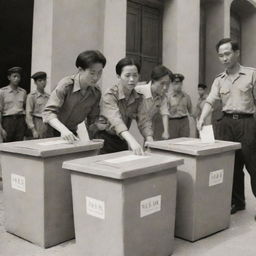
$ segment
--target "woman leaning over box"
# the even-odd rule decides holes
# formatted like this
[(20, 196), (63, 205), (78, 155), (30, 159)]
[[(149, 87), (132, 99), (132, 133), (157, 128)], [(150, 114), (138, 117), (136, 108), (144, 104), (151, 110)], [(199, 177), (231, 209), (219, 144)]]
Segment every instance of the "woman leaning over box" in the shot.
[(105, 140), (101, 153), (110, 153), (127, 150), (129, 146), (134, 153), (139, 155), (143, 154), (143, 150), (141, 146), (131, 134), (129, 131), (130, 126), (133, 119), (137, 121), (139, 129), (146, 141), (152, 141), (153, 134), (150, 120), (142, 103), (142, 96), (136, 92), (135, 87), (139, 79), (140, 65), (130, 58), (123, 58), (116, 64), (116, 72), (118, 80), (116, 85), (109, 89), (102, 98), (102, 106), (101, 117), (97, 125), (99, 130), (97, 133), (96, 137)]

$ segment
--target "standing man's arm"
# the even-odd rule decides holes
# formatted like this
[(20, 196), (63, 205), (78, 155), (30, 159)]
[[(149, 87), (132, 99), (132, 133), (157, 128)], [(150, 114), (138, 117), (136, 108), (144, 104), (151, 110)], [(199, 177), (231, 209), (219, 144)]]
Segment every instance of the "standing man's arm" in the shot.
[(163, 126), (164, 132), (163, 130), (162, 138), (166, 140), (170, 137), (169, 132), (169, 114), (168, 103), (168, 99), (166, 95), (163, 100), (160, 108), (160, 112), (162, 117)]
[(2, 124), (2, 115), (4, 108), (4, 99), (3, 94), (0, 90), (0, 131), (2, 139), (5, 140), (7, 136), (7, 132), (3, 129)]
[(220, 99), (219, 92), (219, 87), (218, 78), (216, 78), (212, 86), (211, 91), (208, 97), (207, 98), (205, 103), (200, 117), (197, 123), (197, 126), (198, 130), (201, 130), (203, 126), (208, 115), (211, 113), (214, 102), (218, 99)]
[(35, 125), (34, 125), (32, 113), (33, 113), (34, 105), (33, 97), (30, 93), (27, 97), (26, 106), (26, 122), (29, 129), (31, 129), (33, 137), (34, 138), (38, 138), (39, 136), (35, 128)]
[(189, 95), (187, 95), (188, 101), (187, 99), (188, 105), (187, 106), (189, 115), (192, 116), (192, 103), (191, 99)]

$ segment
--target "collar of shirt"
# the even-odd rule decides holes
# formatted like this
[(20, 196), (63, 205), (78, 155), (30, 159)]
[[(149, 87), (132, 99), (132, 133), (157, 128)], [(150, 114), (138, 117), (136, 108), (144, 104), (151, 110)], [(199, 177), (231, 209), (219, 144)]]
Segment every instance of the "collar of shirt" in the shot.
[[(73, 89), (73, 93), (80, 91), (81, 91), (80, 81), (79, 78), (79, 74), (76, 74), (71, 77), (71, 78), (74, 82)], [(96, 87), (92, 86), (88, 86), (84, 91), (86, 92), (90, 88), (95, 95), (96, 91), (95, 93)]]
[[(238, 72), (234, 74), (234, 77), (233, 82), (239, 78), (241, 74), (242, 75), (246, 75), (247, 74), (247, 70), (241, 65), (239, 63), (239, 70)], [(222, 79), (226, 79), (229, 75), (226, 69), (223, 73), (222, 72), (220, 76)]]
[[(118, 92), (118, 100), (126, 99), (123, 89), (123, 86), (119, 83), (117, 84)], [(140, 97), (138, 93), (137, 93), (135, 89), (133, 89), (129, 98), (128, 105), (133, 103), (135, 100), (136, 99)]]
[(7, 91), (10, 92), (8, 93), (21, 91), (23, 90), (19, 87), (18, 86), (16, 90), (15, 90), (12, 88), (11, 87), (9, 84), (7, 87)]
[(170, 94), (170, 96), (175, 97), (185, 97), (185, 93), (182, 91), (179, 93), (178, 93), (171, 91)]
[(42, 93), (37, 90), (35, 92), (37, 98), (42, 97), (49, 97), (49, 96), (46, 92)]

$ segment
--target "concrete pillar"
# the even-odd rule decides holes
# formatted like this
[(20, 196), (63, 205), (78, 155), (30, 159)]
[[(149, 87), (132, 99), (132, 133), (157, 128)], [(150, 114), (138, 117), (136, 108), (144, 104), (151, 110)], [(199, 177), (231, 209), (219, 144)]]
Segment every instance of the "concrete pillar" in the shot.
[(206, 57), (205, 55), (206, 61), (206, 69), (205, 67), (206, 72), (205, 76), (207, 85), (211, 86), (212, 83), (217, 74), (218, 74), (224, 70), (218, 59), (216, 51), (216, 45), (219, 40), (225, 37), (230, 37), (230, 8), (231, 0), (220, 0), (218, 1), (205, 3), (206, 19)]
[[(32, 39), (33, 40), (32, 49), (32, 58), (31, 73), (39, 71), (43, 71), (47, 72), (48, 78), (48, 83), (46, 91), (50, 92), (51, 89), (50, 86), (52, 78), (52, 46), (53, 32), (52, 34), (53, 26), (53, 0), (35, 0), (34, 3), (33, 34)], [(31, 84), (31, 89), (35, 89), (34, 83)]]
[(103, 47), (103, 51), (107, 59), (107, 64), (104, 70), (102, 80), (102, 87), (103, 93), (107, 89), (114, 85), (116, 81), (115, 66), (118, 61), (126, 55), (126, 27), (127, 5), (127, 0), (105, 0), (105, 9), (104, 28)]
[(75, 0), (71, 1), (67, 0), (35, 0), (33, 35), (32, 68), (32, 72), (43, 70), (47, 72), (49, 77), (47, 91), (52, 91), (56, 86), (59, 80), (66, 76), (76, 72), (75, 61), (79, 53), (86, 50), (93, 49), (103, 50), (104, 9), (105, 1), (101, 0)]
[[(184, 91), (190, 95), (194, 108), (198, 97), (197, 94), (197, 86), (199, 78), (199, 43), (200, 21), (200, 0), (189, 1), (185, 0), (169, 0), (165, 2), (163, 25), (163, 64), (169, 67), (174, 72), (182, 73), (185, 77), (184, 84)], [(195, 136), (195, 126), (193, 120), (190, 119), (191, 136)]]
[(165, 6), (163, 28), (163, 64), (169, 67), (172, 71), (182, 73), (185, 75), (184, 85), (184, 89), (191, 97), (194, 104), (195, 104), (197, 97), (197, 87), (199, 75), (199, 39), (200, 17), (200, 0), (189, 1), (185, 0), (167, 0)]

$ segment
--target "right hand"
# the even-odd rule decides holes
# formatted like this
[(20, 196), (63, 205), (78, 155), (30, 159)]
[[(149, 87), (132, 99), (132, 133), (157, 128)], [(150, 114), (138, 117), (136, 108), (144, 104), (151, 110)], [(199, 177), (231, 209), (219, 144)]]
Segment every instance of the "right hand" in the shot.
[(68, 130), (65, 130), (61, 132), (61, 136), (62, 138), (70, 143), (74, 143), (74, 142), (79, 140), (71, 131), (67, 129)]
[(162, 134), (162, 138), (165, 140), (168, 140), (170, 136), (169, 135), (168, 131), (165, 132), (165, 130)]
[(129, 145), (131, 149), (134, 153), (136, 155), (144, 155), (144, 152), (140, 144), (134, 139), (135, 140), (132, 140), (129, 144)]
[(32, 132), (33, 138), (37, 139), (38, 137), (39, 139), (39, 135), (38, 132), (34, 129), (32, 129)]
[(6, 140), (7, 136), (7, 132), (2, 128), (1, 128), (0, 132), (3, 139), (4, 140)]
[(200, 132), (201, 131), (204, 124), (204, 121), (203, 121), (199, 119), (197, 122), (197, 128)]

